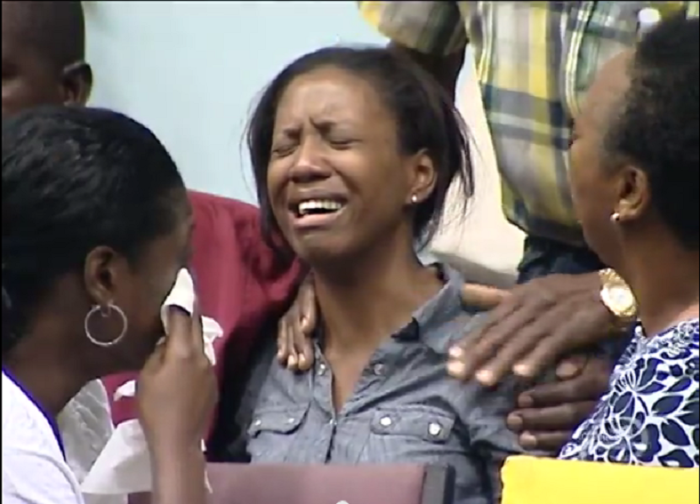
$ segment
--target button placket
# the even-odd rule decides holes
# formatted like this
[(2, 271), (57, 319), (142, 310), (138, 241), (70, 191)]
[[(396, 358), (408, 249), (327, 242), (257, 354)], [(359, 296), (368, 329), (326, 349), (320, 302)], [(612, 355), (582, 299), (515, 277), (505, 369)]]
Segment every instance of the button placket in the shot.
[(332, 378), (332, 372), (331, 368), (326, 361), (318, 345), (315, 345), (315, 365), (313, 370), (309, 372), (309, 378), (312, 389), (312, 394), (316, 401), (323, 411), (329, 418), (333, 418), (335, 414), (333, 405)]

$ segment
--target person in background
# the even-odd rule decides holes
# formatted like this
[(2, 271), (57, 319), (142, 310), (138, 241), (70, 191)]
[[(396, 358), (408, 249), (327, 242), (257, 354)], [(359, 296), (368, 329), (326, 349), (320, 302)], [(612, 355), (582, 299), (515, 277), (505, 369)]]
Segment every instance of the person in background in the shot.
[[(218, 320), (227, 332), (221, 342), (219, 362), (234, 370), (244, 364), (259, 329), (267, 319), (279, 316), (295, 291), (299, 270), (299, 264), (293, 259), (280, 260), (265, 243), (260, 230), (258, 209), (240, 201), (189, 191), (189, 197), (196, 223), (193, 239), (192, 268), (197, 280), (202, 311)], [(3, 120), (23, 110), (41, 105), (84, 106), (89, 99), (93, 81), (90, 65), (85, 60), (86, 35), (83, 6), (77, 1), (2, 1), (2, 114)], [(112, 433), (114, 423), (136, 416), (136, 403), (128, 398), (114, 403), (110, 414), (110, 399), (102, 383), (113, 393), (121, 384), (136, 377), (133, 373), (113, 376), (91, 382), (72, 399), (57, 418), (64, 445), (68, 464), (79, 481), (83, 480)], [(99, 497), (99, 503), (103, 504), (108, 497)], [(86, 496), (88, 503), (96, 497)], [(121, 498), (115, 498), (115, 503), (123, 502)], [(246, 296), (239, 294), (244, 287)]]
[(512, 382), (490, 390), (473, 381), (465, 384), (446, 375), (444, 368), (450, 344), (476, 323), (473, 310), (463, 308), (460, 295), (464, 277), (444, 264), (422, 265), (415, 250), (429, 241), (438, 224), (451, 181), (459, 176), (468, 196), (472, 193), (472, 170), (466, 131), (455, 106), (430, 75), (414, 63), (383, 48), (330, 47), (309, 53), (292, 62), (273, 79), (253, 112), (248, 131), (248, 143), (262, 214), (269, 233), (285, 237), (279, 253), (293, 251), (310, 268), (319, 306), (319, 323), (313, 339), (318, 367), (301, 375), (278, 364), (275, 330), (263, 336), (268, 341), (248, 382), (247, 411), (235, 416), (250, 419), (241, 426), (252, 463), (352, 464), (363, 463), (409, 463), (453, 466), (456, 472), (455, 504), (498, 504), (501, 500), (500, 468), (507, 455), (522, 452), (516, 437), (505, 425), (505, 416), (516, 400)]
[(700, 463), (700, 376), (698, 320), (700, 291), (700, 223), (697, 205), (700, 176), (700, 22), (677, 16), (659, 24), (643, 38), (635, 50), (627, 50), (610, 60), (597, 76), (576, 119), (571, 150), (571, 184), (575, 207), (587, 241), (597, 254), (625, 278), (640, 306), (634, 337), (611, 376), (610, 390), (601, 400), (592, 416), (582, 424), (562, 451), (560, 458), (673, 467), (698, 467)]
[[(59, 104), (82, 106), (86, 104), (92, 87), (92, 74), (90, 66), (85, 61), (85, 31), (83, 11), (80, 1), (57, 2), (53, 1), (2, 1), (2, 114), (3, 120), (23, 110), (40, 105)], [(84, 478), (111, 435), (113, 427), (107, 394), (101, 381), (95, 380), (86, 385), (67, 405), (58, 417), (58, 422), (62, 435), (68, 464), (80, 482)]]
[(2, 118), (33, 106), (50, 104), (85, 105), (89, 98), (92, 86), (92, 73), (90, 65), (85, 61), (85, 24), (81, 1), (2, 1)]
[(31, 109), (2, 120), (2, 501), (11, 504), (83, 504), (79, 483), (67, 463), (55, 417), (86, 384), (105, 375), (125, 370), (141, 370), (138, 389), (141, 424), (151, 451), (155, 504), (204, 504), (207, 495), (201, 442), (216, 400), (216, 380), (204, 348), (199, 314), (190, 317), (175, 309), (169, 312), (168, 336), (164, 340), (161, 307), (181, 268), (188, 266), (192, 228), (191, 210), (180, 174), (166, 150), (147, 128), (119, 113), (71, 106)]

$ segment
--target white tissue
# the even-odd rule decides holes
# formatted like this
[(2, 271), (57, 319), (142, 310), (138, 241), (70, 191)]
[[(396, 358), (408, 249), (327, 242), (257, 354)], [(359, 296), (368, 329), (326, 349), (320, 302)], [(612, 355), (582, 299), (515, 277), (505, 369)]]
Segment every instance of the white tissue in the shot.
[[(139, 420), (130, 420), (119, 424), (82, 483), (82, 493), (97, 495), (120, 495), (143, 492), (150, 492), (152, 488), (152, 480), (149, 450)], [(174, 286), (163, 304), (161, 314), (166, 334), (168, 330), (167, 321), (168, 307), (177, 306), (191, 314), (195, 303), (195, 294), (193, 281), (188, 271), (183, 268), (179, 273)], [(214, 365), (215, 357), (213, 342), (222, 335), (222, 327), (214, 320), (204, 316), (202, 321), (205, 353)], [(136, 382), (132, 380), (119, 387), (115, 393), (114, 400), (135, 395)]]
[(647, 7), (639, 11), (638, 16), (638, 29), (639, 35), (644, 35), (656, 26), (662, 19), (661, 13), (656, 8)]

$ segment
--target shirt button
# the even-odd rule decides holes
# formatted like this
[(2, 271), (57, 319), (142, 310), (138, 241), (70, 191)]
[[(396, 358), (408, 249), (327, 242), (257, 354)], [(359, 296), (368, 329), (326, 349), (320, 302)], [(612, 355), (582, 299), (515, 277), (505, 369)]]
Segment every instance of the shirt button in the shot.
[(384, 374), (384, 370), (385, 368), (383, 364), (375, 364), (373, 368), (373, 373), (377, 376), (381, 376)]
[(429, 430), (428, 428), (429, 434), (434, 437), (435, 437), (439, 436), (442, 432), (442, 426), (439, 424), (434, 422), (429, 425)]
[(288, 424), (294, 424), (296, 420), (295, 418), (288, 418), (287, 421)]
[(382, 425), (384, 427), (390, 427), (393, 423), (392, 419), (390, 417), (386, 416), (380, 419), (380, 425)]
[(319, 376), (323, 376), (326, 373), (327, 367), (325, 364), (321, 363), (318, 367), (318, 374)]
[(259, 420), (255, 420), (253, 425), (256, 427), (260, 427), (262, 424), (262, 420), (258, 419)]

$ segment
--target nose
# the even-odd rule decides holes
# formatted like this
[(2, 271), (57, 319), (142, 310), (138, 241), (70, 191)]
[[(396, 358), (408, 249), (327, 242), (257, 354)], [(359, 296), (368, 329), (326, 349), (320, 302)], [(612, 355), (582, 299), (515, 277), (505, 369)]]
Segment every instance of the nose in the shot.
[(289, 177), (294, 182), (300, 184), (313, 182), (325, 179), (330, 177), (331, 171), (322, 153), (323, 149), (314, 138), (307, 138), (306, 137), (298, 148), (296, 158), (294, 163), (290, 170)]

